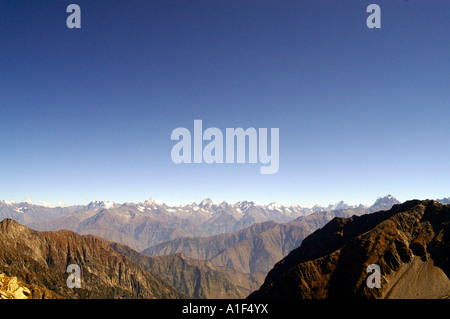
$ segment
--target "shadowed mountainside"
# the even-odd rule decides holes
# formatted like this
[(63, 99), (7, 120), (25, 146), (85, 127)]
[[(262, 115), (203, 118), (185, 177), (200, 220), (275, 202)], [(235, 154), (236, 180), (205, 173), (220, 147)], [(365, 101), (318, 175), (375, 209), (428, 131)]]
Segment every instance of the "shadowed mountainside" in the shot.
[[(249, 298), (427, 298), (450, 298), (450, 206), (441, 204), (435, 201), (422, 201), (414, 200), (395, 206), (389, 210), (345, 219), (336, 218), (303, 240), (301, 246), (293, 251), (276, 265), (268, 274), (262, 287), (250, 295)], [(366, 284), (367, 274), (366, 269), (369, 264), (377, 264), (381, 271), (381, 288), (369, 289)]]

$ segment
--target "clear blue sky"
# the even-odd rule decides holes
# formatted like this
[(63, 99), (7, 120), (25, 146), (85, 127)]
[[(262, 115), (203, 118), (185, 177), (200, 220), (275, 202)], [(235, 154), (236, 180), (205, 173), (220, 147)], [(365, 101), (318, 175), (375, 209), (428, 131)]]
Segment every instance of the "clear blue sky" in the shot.
[[(35, 202), (87, 203), (91, 200), (142, 201), (151, 197), (175, 204), (197, 202), (208, 196), (215, 200), (296, 203), (308, 206), (344, 200), (349, 203), (371, 203), (378, 197), (389, 193), (400, 199), (450, 197), (450, 18), (450, 1), (389, 0), (303, 1), (187, 0), (183, 1), (91, 0), (2, 1), (0, 6), (0, 199), (19, 201), (30, 198)], [(278, 127), (280, 131), (280, 168), (276, 175), (259, 175), (260, 164), (174, 164), (169, 156), (174, 142), (170, 140), (171, 131), (180, 126), (193, 130), (193, 119), (203, 119), (203, 127), (257, 127)], [(66, 27), (66, 8), (71, 3), (79, 4), (82, 11), (82, 29), (73, 31)], [(382, 29), (371, 30), (366, 27), (366, 8), (372, 2), (381, 6)]]

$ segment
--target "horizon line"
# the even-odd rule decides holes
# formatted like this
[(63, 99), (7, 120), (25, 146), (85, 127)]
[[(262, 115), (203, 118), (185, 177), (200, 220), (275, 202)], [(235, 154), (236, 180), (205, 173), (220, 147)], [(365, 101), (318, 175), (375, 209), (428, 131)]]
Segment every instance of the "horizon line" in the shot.
[[(165, 205), (171, 207), (178, 207), (192, 205), (200, 205), (203, 201), (208, 200), (217, 205), (220, 205), (224, 203), (229, 204), (236, 204), (246, 202), (252, 203), (258, 206), (268, 206), (272, 204), (279, 204), (284, 207), (293, 207), (297, 206), (306, 209), (312, 209), (315, 207), (319, 207), (326, 208), (332, 205), (343, 203), (353, 207), (364, 206), (371, 207), (377, 200), (388, 197), (392, 197), (402, 203), (405, 202), (400, 200), (391, 194), (377, 197), (371, 204), (364, 203), (354, 204), (347, 203), (345, 200), (341, 200), (334, 203), (329, 202), (328, 204), (316, 204), (312, 206), (305, 206), (296, 203), (290, 204), (283, 204), (282, 202), (274, 201), (267, 204), (259, 203), (252, 200), (242, 200), (234, 202), (230, 202), (225, 200), (220, 201), (214, 200), (209, 197), (205, 197), (199, 202), (195, 201), (188, 203), (175, 204), (162, 200), (158, 200), (152, 197), (150, 197), (141, 202), (127, 201), (123, 202), (110, 200), (100, 200), (96, 199), (92, 200), (87, 203), (72, 203), (66, 204), (60, 201), (55, 204), (44, 200), (40, 203), (34, 203), (29, 197), (25, 197), (23, 201), (18, 202), (12, 200), (0, 199), (1, 202), (12, 204), (26, 204), (46, 207), (49, 208), (62, 208), (74, 206), (87, 206), (92, 203), (98, 202), (118, 204), (118, 205), (131, 204), (142, 204), (148, 201), (154, 201), (155, 204), (160, 205)], [(407, 200), (427, 200), (425, 199), (413, 198)], [(426, 199), (438, 200), (438, 198), (431, 199), (430, 197)]]

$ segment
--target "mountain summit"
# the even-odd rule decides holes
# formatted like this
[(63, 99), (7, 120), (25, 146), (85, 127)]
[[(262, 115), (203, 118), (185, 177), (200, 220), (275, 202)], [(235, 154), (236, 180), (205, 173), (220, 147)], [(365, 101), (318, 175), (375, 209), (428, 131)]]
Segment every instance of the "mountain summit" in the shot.
[(86, 210), (91, 210), (104, 209), (108, 209), (112, 208), (116, 205), (114, 202), (110, 201), (99, 201), (96, 200), (92, 201), (87, 205)]
[(400, 204), (400, 203), (396, 198), (389, 194), (390, 195), (388, 195), (384, 197), (379, 197), (372, 206), (369, 207), (369, 212), (374, 212), (382, 210), (389, 210), (393, 205)]

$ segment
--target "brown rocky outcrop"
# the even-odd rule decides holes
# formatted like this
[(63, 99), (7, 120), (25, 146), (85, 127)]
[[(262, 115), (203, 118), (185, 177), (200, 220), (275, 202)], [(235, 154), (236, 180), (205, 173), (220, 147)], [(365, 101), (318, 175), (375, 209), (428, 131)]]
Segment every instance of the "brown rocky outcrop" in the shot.
[[(93, 298), (97, 299), (112, 298), (179, 298), (184, 296), (171, 286), (157, 277), (139, 267), (115, 251), (105, 243), (95, 238), (81, 236), (71, 231), (63, 230), (55, 232), (37, 232), (10, 219), (6, 219), (0, 222), (0, 273), (4, 273), (8, 277), (16, 277), (28, 285), (39, 287), (38, 293), (33, 296), (33, 290), (30, 290), (32, 298)], [(69, 275), (66, 271), (69, 264), (78, 264), (81, 269), (81, 288), (70, 289), (67, 285), (67, 279)], [(22, 290), (23, 294), (27, 294), (27, 290)]]
[[(382, 211), (372, 214), (347, 218), (336, 218), (303, 240), (301, 246), (294, 250), (271, 270), (261, 288), (250, 295), (250, 298), (447, 298), (450, 294), (450, 205), (443, 205), (434, 201), (420, 201), (414, 200), (395, 206), (388, 211)], [(381, 287), (371, 289), (365, 284), (369, 275), (366, 270), (369, 264), (378, 264), (381, 272)]]

